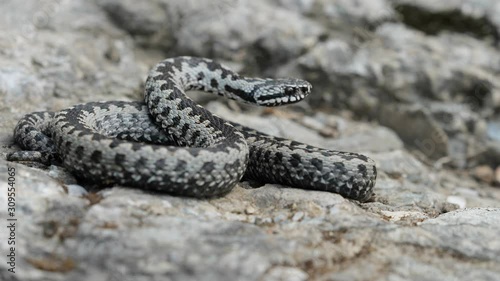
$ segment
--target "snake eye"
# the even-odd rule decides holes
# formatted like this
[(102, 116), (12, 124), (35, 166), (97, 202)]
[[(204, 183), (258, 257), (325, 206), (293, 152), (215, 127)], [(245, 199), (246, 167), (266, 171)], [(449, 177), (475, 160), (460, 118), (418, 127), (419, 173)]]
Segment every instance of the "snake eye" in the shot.
[(309, 91), (309, 87), (303, 86), (301, 88), (301, 92), (304, 93), (308, 93)]
[(290, 87), (286, 87), (288, 88), (285, 88), (285, 94), (288, 95), (294, 95), (295, 93), (295, 89)]

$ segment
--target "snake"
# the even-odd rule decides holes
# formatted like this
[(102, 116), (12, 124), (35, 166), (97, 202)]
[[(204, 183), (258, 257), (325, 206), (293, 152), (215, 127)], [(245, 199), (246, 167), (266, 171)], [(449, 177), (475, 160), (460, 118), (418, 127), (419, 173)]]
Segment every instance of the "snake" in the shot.
[(110, 101), (79, 104), (57, 112), (46, 111), (30, 113), (22, 117), (14, 129), (14, 140), (21, 149), (6, 156), (8, 161), (34, 161), (46, 164), (56, 163), (62, 165), (78, 179), (88, 182), (104, 185), (121, 185), (186, 197), (205, 198), (218, 197), (229, 193), (240, 180), (245, 179), (297, 188), (337, 193), (345, 197), (363, 202), (371, 197), (377, 174), (375, 162), (365, 155), (320, 148), (295, 141), (268, 135), (240, 124), (224, 120), (196, 103), (184, 93), (190, 90), (200, 90), (247, 103), (270, 107), (295, 103), (304, 99), (312, 90), (311, 84), (304, 80), (292, 78), (254, 78), (242, 76), (222, 64), (207, 58), (183, 56), (165, 59), (152, 68), (144, 84), (144, 101)]

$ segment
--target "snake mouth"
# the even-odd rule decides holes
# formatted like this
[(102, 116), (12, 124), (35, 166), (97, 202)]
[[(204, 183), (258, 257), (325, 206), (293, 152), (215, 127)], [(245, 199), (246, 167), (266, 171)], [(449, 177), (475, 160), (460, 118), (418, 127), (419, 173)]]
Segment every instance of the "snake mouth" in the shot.
[(268, 106), (277, 106), (289, 104), (296, 103), (303, 100), (311, 91), (311, 85), (289, 86), (281, 90), (280, 92), (276, 92), (259, 96), (257, 100), (259, 105)]
[(275, 94), (263, 97), (261, 97), (259, 101), (258, 100), (259, 105), (268, 106), (277, 106), (281, 105), (288, 104), (296, 103), (304, 99), (306, 95), (301, 93), (296, 93), (294, 94), (289, 96), (285, 96), (282, 94)]

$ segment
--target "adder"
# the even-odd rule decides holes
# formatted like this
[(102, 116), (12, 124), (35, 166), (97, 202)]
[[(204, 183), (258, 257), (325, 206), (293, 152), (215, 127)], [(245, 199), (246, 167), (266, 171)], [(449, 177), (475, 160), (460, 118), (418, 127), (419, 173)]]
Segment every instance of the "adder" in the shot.
[(299, 102), (309, 94), (312, 87), (308, 82), (297, 79), (268, 79), (243, 77), (224, 66), (209, 59), (190, 57), (176, 57), (159, 62), (150, 72), (145, 85), (145, 102), (130, 102), (114, 101), (80, 104), (58, 112), (40, 112), (27, 114), (19, 122), (14, 131), (15, 142), (24, 150), (9, 154), (8, 161), (37, 161), (48, 164), (57, 161), (78, 177), (88, 181), (103, 184), (117, 184), (199, 198), (225, 195), (243, 177), (270, 183), (277, 183), (293, 187), (334, 192), (353, 199), (364, 201), (371, 196), (376, 177), (376, 167), (373, 160), (361, 154), (324, 149), (293, 141), (264, 134), (244, 126), (221, 119), (194, 102), (185, 95), (185, 91), (194, 89), (215, 93), (228, 98), (263, 106), (273, 106)]

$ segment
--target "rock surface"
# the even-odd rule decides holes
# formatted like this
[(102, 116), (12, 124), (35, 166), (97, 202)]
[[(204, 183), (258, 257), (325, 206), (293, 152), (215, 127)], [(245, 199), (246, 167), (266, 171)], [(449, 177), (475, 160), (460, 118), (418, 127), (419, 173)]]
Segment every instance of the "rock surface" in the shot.
[[(485, 1), (462, 0), (441, 2), (425, 0), (335, 1), (317, 0), (275, 1), (114, 0), (92, 1), (77, 0), (17, 1), (1, 0), (0, 9), (9, 12), (0, 21), (0, 219), (8, 226), (9, 170), (15, 169), (15, 240), (15, 273), (9, 272), (10, 230), (0, 230), (0, 280), (395, 280), (500, 280), (500, 189), (494, 186), (500, 182), (500, 115), (500, 53), (496, 46), (500, 32), (499, 5), (495, 0)], [(12, 131), (18, 119), (26, 112), (63, 109), (73, 104), (99, 100), (139, 100), (145, 78), (150, 67), (162, 58), (183, 55), (214, 57), (246, 75), (303, 77), (313, 82), (314, 92), (305, 103), (270, 110), (251, 108), (197, 94), (193, 97), (218, 115), (272, 134), (327, 148), (365, 153), (376, 161), (379, 173), (373, 196), (366, 204), (352, 201), (335, 194), (253, 182), (242, 182), (225, 197), (207, 200), (176, 197), (117, 186), (103, 189), (83, 185), (61, 167), (5, 162), (6, 153), (19, 149), (13, 144)], [(468, 29), (459, 23), (466, 20)]]

